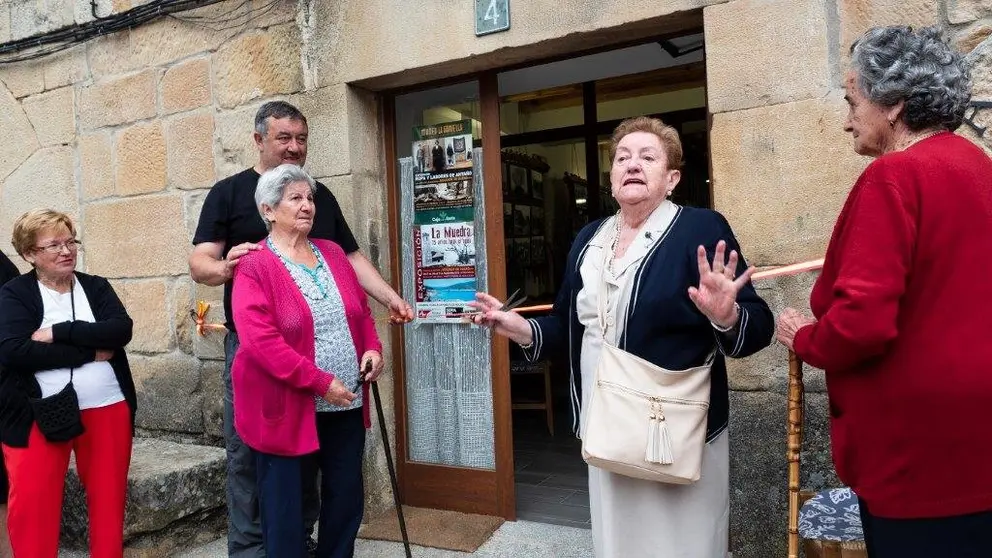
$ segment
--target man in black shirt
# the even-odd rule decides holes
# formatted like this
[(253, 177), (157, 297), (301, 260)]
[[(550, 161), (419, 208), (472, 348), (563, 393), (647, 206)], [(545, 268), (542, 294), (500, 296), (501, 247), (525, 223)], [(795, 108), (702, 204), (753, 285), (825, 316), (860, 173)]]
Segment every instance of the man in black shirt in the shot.
[[(12, 556), (12, 551), (7, 534), (7, 507), (9, 484), (7, 473), (2, 453), (0, 451), (0, 558), (4, 558)], [(13, 262), (4, 254), (0, 251), (0, 287), (11, 279), (21, 274)]]
[[(237, 261), (248, 252), (260, 249), (259, 243), (268, 235), (255, 203), (254, 194), (260, 174), (281, 164), (289, 163), (303, 166), (307, 153), (308, 126), (304, 115), (289, 103), (274, 101), (263, 105), (256, 114), (254, 139), (259, 151), (258, 165), (216, 183), (205, 199), (193, 241), (195, 247), (189, 259), (190, 274), (195, 282), (213, 286), (224, 284), (224, 306), (228, 331), (225, 341), (225, 388), (224, 423), (227, 454), (228, 556), (265, 556), (260, 525), (253, 456), (234, 429), (233, 400), (230, 372), (238, 341), (231, 309), (232, 278)], [(365, 291), (373, 298), (389, 308), (393, 322), (403, 323), (413, 319), (413, 309), (384, 280), (368, 259), (363, 256), (334, 196), (324, 185), (318, 182), (314, 200), (316, 208), (311, 237), (327, 239), (339, 244), (347, 254)], [(315, 543), (308, 537), (320, 511), (316, 478), (312, 478), (312, 488), (305, 491), (309, 497), (304, 510), (306, 535), (310, 548)]]

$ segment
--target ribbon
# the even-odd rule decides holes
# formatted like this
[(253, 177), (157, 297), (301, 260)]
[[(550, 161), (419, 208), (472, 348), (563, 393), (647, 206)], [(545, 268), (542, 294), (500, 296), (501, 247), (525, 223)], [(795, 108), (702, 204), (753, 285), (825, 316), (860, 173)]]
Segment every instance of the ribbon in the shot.
[(206, 335), (206, 330), (216, 330), (220, 331), (227, 329), (223, 324), (207, 323), (205, 321), (206, 315), (210, 308), (210, 304), (204, 301), (197, 301), (196, 308), (190, 310), (191, 317), (195, 323), (197, 333), (202, 337)]
[[(801, 273), (819, 270), (823, 267), (824, 259), (819, 259), (768, 269), (753, 273), (751, 277), (751, 281), (756, 281), (781, 277), (797, 275)], [(554, 305), (548, 304), (516, 308), (511, 311), (519, 313), (542, 312), (550, 311)]]

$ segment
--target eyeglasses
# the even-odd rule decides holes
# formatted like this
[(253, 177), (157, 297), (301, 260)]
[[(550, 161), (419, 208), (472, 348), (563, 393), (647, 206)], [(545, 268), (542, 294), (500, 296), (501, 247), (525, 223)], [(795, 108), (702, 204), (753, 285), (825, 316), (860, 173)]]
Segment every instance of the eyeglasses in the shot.
[(36, 250), (44, 251), (50, 254), (58, 254), (65, 250), (71, 253), (73, 253), (80, 249), (81, 243), (78, 239), (75, 239), (61, 243), (55, 243), (44, 246), (36, 247)]

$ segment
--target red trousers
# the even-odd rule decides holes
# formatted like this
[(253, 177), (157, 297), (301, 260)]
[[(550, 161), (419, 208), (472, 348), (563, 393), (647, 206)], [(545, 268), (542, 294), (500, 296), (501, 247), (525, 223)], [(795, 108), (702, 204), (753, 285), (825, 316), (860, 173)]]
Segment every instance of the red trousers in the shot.
[(27, 448), (18, 448), (2, 445), (10, 480), (8, 511), (8, 530), (14, 555), (18, 558), (57, 558), (58, 554), (65, 476), (68, 468), (70, 452), (74, 452), (78, 473), (86, 493), (89, 520), (90, 554), (91, 558), (121, 558), (123, 554), (123, 528), (128, 474), (132, 445), (132, 432), (129, 407), (125, 401), (105, 407), (80, 411), (85, 432), (70, 442), (53, 443), (44, 438), (36, 424), (32, 425)]

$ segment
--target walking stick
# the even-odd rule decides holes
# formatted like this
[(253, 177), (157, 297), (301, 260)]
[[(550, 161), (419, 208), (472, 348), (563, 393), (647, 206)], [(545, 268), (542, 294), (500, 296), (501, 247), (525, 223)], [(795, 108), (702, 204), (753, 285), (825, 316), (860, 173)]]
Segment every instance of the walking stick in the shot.
[(790, 350), (789, 355), (788, 421), (787, 447), (788, 473), (788, 558), (799, 558), (799, 544), (798, 521), (800, 506), (800, 460), (802, 445), (804, 405), (803, 364), (796, 354)]
[[(406, 558), (412, 558), (411, 550), (398, 490), (398, 484), (395, 469), (393, 464), (385, 419), (377, 382), (371, 382), (371, 389), (375, 403), (379, 423), (387, 462), (387, 466), (390, 477), (395, 506), (397, 513), (400, 529), (403, 541)], [(371, 372), (371, 361), (366, 361), (362, 376), (363, 382), (365, 375)]]

